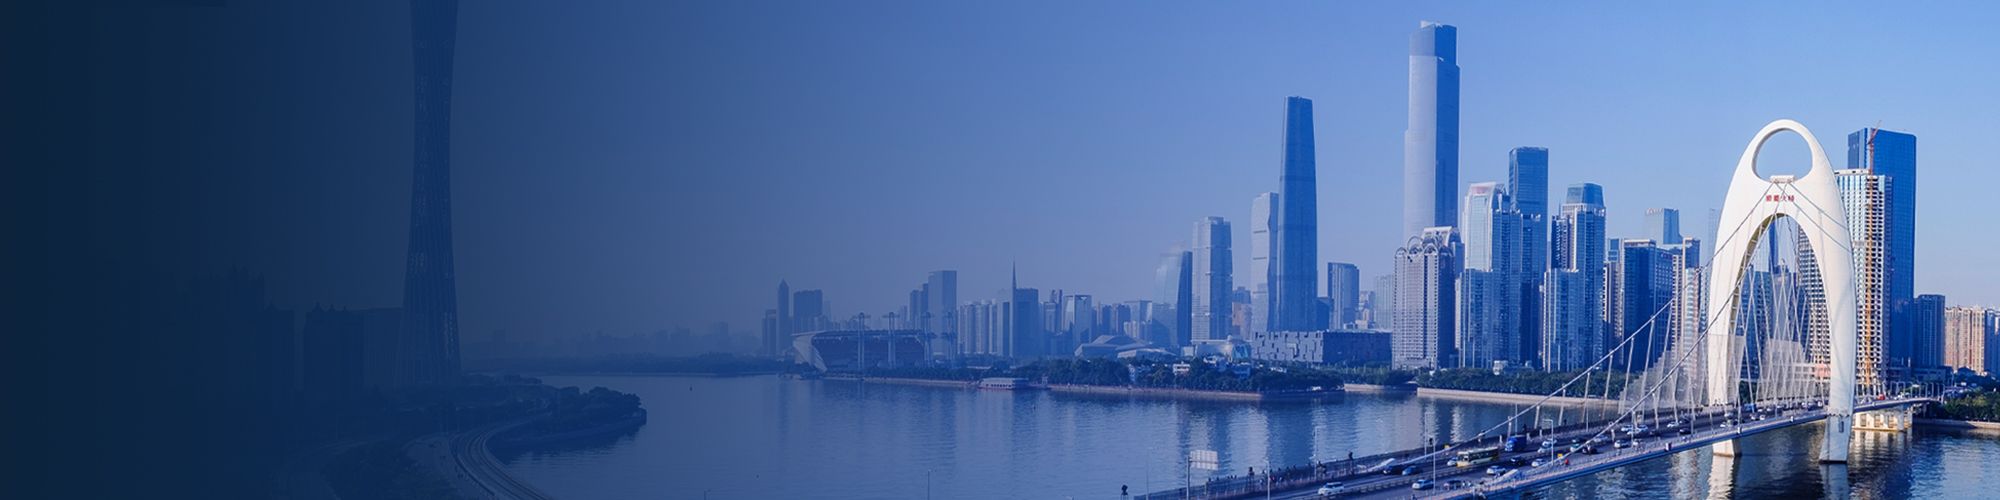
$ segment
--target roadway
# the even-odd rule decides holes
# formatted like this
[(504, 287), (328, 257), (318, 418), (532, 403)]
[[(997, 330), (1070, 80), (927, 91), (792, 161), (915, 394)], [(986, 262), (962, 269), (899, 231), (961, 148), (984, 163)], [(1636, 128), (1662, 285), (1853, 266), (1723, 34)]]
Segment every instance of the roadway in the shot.
[[(1462, 468), (1449, 464), (1454, 451), (1497, 445), (1495, 441), (1464, 443), (1443, 452), (1389, 463), (1367, 469), (1369, 473), (1331, 479), (1343, 483), (1348, 491), (1339, 498), (1468, 498), (1549, 484), (1720, 442), (1821, 420), (1826, 416), (1823, 408), (1797, 407), (1773, 411), (1762, 418), (1723, 427), (1724, 413), (1717, 410), (1680, 414), (1687, 423), (1666, 429), (1663, 425), (1674, 418), (1663, 412), (1648, 433), (1641, 433), (1628, 448), (1615, 448), (1613, 436), (1627, 436), (1614, 430), (1606, 433), (1602, 424), (1578, 430), (1531, 437), (1527, 448), (1537, 448), (1542, 439), (1553, 439), (1560, 443), (1556, 449), (1503, 452), (1495, 463)], [(1857, 403), (1855, 413), (1877, 410), (1929, 401), (1924, 399), (1898, 399)], [(1316, 498), (1319, 483), (1284, 491), (1272, 491), (1268, 497), (1288, 499)], [(1565, 453), (1573, 442), (1597, 443), (1595, 452)], [(1420, 470), (1414, 475), (1383, 475), (1382, 470), (1399, 471), (1410, 465)], [(1426, 490), (1413, 490), (1411, 484), (1420, 479), (1430, 479), (1435, 486)], [(1486, 474), (1487, 465), (1500, 465), (1508, 470), (1494, 477)], [(1531, 462), (1540, 457), (1548, 462), (1536, 468)], [(1690, 435), (1679, 435), (1681, 427), (1690, 428)]]
[(546, 500), (552, 497), (508, 473), (489, 447), (490, 440), (497, 434), (541, 418), (537, 416), (488, 425), (463, 432), (447, 432), (428, 435), (411, 442), (407, 449), (410, 456), (440, 472), (460, 493), (473, 498), (494, 499)]

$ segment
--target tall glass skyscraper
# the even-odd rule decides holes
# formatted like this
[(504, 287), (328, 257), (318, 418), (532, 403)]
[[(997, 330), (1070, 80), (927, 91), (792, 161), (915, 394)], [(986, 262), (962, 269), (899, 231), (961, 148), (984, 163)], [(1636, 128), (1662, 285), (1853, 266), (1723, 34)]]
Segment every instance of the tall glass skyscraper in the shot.
[(1358, 318), (1361, 292), (1359, 286), (1359, 270), (1355, 264), (1334, 262), (1327, 264), (1327, 295), (1330, 303), (1328, 324), (1330, 328), (1337, 329), (1350, 327)]
[(1411, 37), (1409, 64), (1408, 127), (1405, 134), (1403, 237), (1419, 236), (1427, 227), (1452, 226), (1457, 223), (1459, 104), (1460, 77), (1456, 57), (1456, 28), (1425, 20)]
[(1274, 244), (1274, 237), (1279, 223), (1280, 197), (1278, 193), (1267, 192), (1257, 195), (1251, 209), (1251, 268), (1245, 275), (1251, 297), (1251, 311), (1247, 318), (1237, 318), (1247, 322), (1254, 331), (1271, 331), (1276, 325), (1275, 305), (1273, 299), (1273, 290), (1276, 284), (1277, 270), (1274, 266), (1278, 250)]
[(1544, 297), (1542, 316), (1544, 320), (1541, 353), (1543, 368), (1554, 371), (1584, 369), (1604, 353), (1601, 310), (1603, 306), (1604, 268), (1606, 253), (1604, 198), (1602, 188), (1595, 184), (1584, 183), (1570, 186), (1561, 212), (1553, 221), (1551, 232), (1551, 265), (1544, 278), (1547, 292)]
[(1515, 361), (1520, 351), (1520, 278), (1522, 221), (1513, 201), (1503, 186), (1495, 181), (1471, 184), (1465, 198), (1460, 227), (1463, 237), (1462, 271), (1457, 288), (1457, 351), (1459, 366), (1471, 368), (1488, 368), (1496, 361)]
[(398, 366), (400, 383), (417, 385), (447, 383), (458, 377), (460, 363), (450, 196), (450, 112), (457, 0), (416, 0), (411, 3), (415, 96), (414, 170), (404, 293), (403, 297), (404, 325)]
[(1223, 339), (1228, 337), (1231, 324), (1232, 299), (1231, 266), (1233, 262), (1231, 252), (1230, 225), (1224, 218), (1211, 216), (1195, 224), (1194, 233), (1192, 333), (1193, 340)]
[(1884, 285), (1884, 299), (1888, 304), (1889, 319), (1886, 333), (1889, 363), (1892, 367), (1903, 368), (1914, 355), (1910, 350), (1915, 326), (1904, 312), (1914, 300), (1914, 256), (1917, 176), (1916, 153), (1916, 136), (1909, 134), (1870, 127), (1851, 133), (1848, 137), (1848, 167), (1884, 177), (1888, 180), (1887, 214), (1883, 250), (1885, 264)]
[(1518, 360), (1539, 360), (1541, 328), (1541, 301), (1544, 275), (1549, 265), (1549, 219), (1547, 197), (1548, 149), (1539, 147), (1517, 147), (1509, 152), (1509, 182), (1516, 207), (1522, 219), (1522, 263), (1519, 268), (1521, 279), (1520, 353)]
[(1316, 293), (1318, 259), (1317, 254), (1316, 158), (1311, 100), (1293, 96), (1286, 99), (1286, 115), (1280, 180), (1279, 211), (1277, 216), (1276, 247), (1273, 258), (1272, 321), (1268, 322), (1270, 329), (1280, 331), (1302, 331), (1314, 329), (1321, 320)]

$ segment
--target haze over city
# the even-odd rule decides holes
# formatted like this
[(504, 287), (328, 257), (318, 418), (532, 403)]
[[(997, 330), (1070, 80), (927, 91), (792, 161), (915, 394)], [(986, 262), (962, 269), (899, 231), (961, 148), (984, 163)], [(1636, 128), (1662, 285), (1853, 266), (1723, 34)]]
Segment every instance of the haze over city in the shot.
[[(1694, 4), (1669, 9), (1587, 4), (1370, 5), (1297, 3), (1253, 11), (1216, 5), (913, 5), (885, 11), (830, 5), (696, 3), (630, 6), (466, 5), (458, 47), (457, 200), (466, 334), (560, 335), (599, 331), (623, 335), (726, 320), (737, 332), (753, 332), (778, 280), (822, 290), (840, 314), (892, 312), (929, 269), (958, 269), (962, 296), (984, 298), (1005, 287), (1009, 264), (1018, 264), (1023, 284), (1122, 299), (1150, 298), (1159, 257), (1190, 239), (1190, 223), (1211, 214), (1237, 221), (1235, 240), (1247, 243), (1250, 200), (1276, 188), (1283, 97), (1298, 94), (1316, 102), (1321, 260), (1357, 263), (1365, 280), (1384, 274), (1396, 246), (1401, 191), (1407, 31), (1426, 18), (1458, 25), (1463, 79), (1460, 184), (1506, 179), (1507, 150), (1519, 146), (1549, 147), (1551, 196), (1575, 181), (1605, 185), (1611, 237), (1637, 235), (1646, 208), (1678, 208), (1688, 234), (1705, 235), (1743, 137), (1775, 116), (1816, 126), (1837, 156), (1839, 134), (1874, 125), (1919, 135), (1924, 204), (1917, 232), (1917, 288), (1970, 304), (2000, 304), (1990, 266), (1955, 266), (2000, 243), (1979, 199), (2000, 173), (1984, 166), (1983, 139), (2000, 134), (1987, 112), (2000, 104), (1982, 86), (2000, 74), (2000, 61), (1938, 55), (1937, 46), (1977, 54), (2000, 43), (1972, 29), (1996, 14), (1964, 4), (1924, 4), (1889, 10), (1828, 6)], [(394, 303), (400, 244), (342, 249), (375, 285), (296, 302)], [(1803, 142), (1783, 135), (1768, 150), (1766, 163), (1802, 172)], [(356, 163), (337, 175), (394, 175), (395, 164)], [(396, 183), (370, 183), (358, 199), (398, 199)], [(368, 242), (402, 237), (388, 224), (353, 232)], [(548, 69), (502, 79), (497, 73), (524, 63)], [(392, 128), (375, 141), (403, 140)]]

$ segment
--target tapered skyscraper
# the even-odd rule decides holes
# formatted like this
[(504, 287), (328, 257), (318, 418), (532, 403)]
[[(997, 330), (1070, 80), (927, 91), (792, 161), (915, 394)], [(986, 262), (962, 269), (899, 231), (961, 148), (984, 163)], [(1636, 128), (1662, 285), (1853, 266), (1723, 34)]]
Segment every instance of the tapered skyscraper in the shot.
[(1311, 100), (1294, 96), (1287, 98), (1284, 144), (1280, 177), (1279, 210), (1277, 215), (1276, 246), (1273, 258), (1273, 321), (1269, 322), (1272, 329), (1279, 331), (1302, 331), (1314, 329), (1319, 322), (1319, 310), (1316, 296), (1317, 270), (1316, 165)]
[(1457, 225), (1459, 101), (1459, 68), (1456, 62), (1456, 31), (1454, 26), (1424, 21), (1411, 38), (1409, 61), (1408, 127), (1405, 136), (1403, 237), (1417, 236), (1429, 227)]
[(457, 0), (416, 0), (411, 3), (415, 97), (414, 169), (403, 306), (405, 319), (398, 365), (400, 382), (407, 384), (433, 384), (450, 382), (459, 372), (459, 349), (451, 220), (449, 119)]

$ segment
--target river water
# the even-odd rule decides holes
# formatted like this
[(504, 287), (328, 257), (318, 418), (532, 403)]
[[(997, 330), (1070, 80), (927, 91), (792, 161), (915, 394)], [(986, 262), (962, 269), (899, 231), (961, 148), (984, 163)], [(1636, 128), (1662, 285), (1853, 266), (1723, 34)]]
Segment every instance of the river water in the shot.
[[(558, 498), (577, 500), (644, 498), (974, 498), (1117, 498), (1121, 484), (1134, 493), (1171, 488), (1190, 479), (1185, 460), (1190, 449), (1216, 449), (1225, 473), (1366, 455), (1424, 446), (1427, 439), (1463, 440), (1503, 420), (1518, 408), (1515, 404), (1396, 395), (1351, 394), (1317, 402), (1257, 403), (968, 390), (841, 381), (798, 381), (769, 376), (726, 378), (651, 376), (550, 376), (542, 380), (556, 386), (603, 387), (638, 394), (651, 415), (649, 423), (628, 436), (577, 448), (508, 457), (511, 472)], [(1816, 463), (1820, 427), (1812, 424), (1745, 439), (1735, 460), (1697, 450), (1528, 492), (1530, 498), (1844, 497), (1863, 498), (2000, 498), (2000, 433), (1922, 429), (1902, 434), (1857, 433), (1853, 460), (1843, 469)], [(1192, 481), (1203, 481), (1211, 473), (1195, 469)]]

